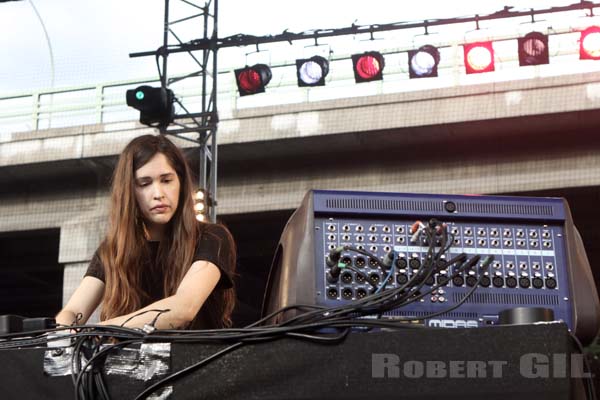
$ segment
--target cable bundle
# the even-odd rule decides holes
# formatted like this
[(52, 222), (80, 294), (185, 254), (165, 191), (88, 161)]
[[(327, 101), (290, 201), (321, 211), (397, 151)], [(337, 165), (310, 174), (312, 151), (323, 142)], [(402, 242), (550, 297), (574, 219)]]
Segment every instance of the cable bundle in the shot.
[[(396, 254), (392, 252), (382, 260), (367, 251), (349, 246), (344, 246), (333, 250), (327, 259), (334, 262), (332, 269), (353, 268), (342, 263), (335, 264), (339, 259), (342, 251), (352, 251), (368, 256), (388, 275), (379, 286), (372, 285), (374, 293), (351, 303), (329, 308), (315, 305), (295, 305), (283, 308), (243, 328), (204, 330), (155, 330), (153, 325), (161, 315), (170, 310), (150, 310), (157, 313), (153, 323), (142, 329), (134, 329), (112, 326), (73, 326), (30, 332), (28, 338), (18, 337), (24, 334), (0, 335), (0, 349), (21, 348), (45, 345), (54, 340), (73, 339), (72, 371), (75, 399), (110, 399), (109, 394), (101, 373), (104, 360), (111, 351), (131, 345), (152, 342), (193, 343), (217, 343), (229, 345), (210, 356), (162, 379), (145, 389), (135, 399), (144, 399), (162, 387), (200, 368), (245, 344), (288, 337), (322, 343), (334, 344), (343, 340), (353, 329), (420, 329), (421, 325), (404, 323), (410, 321), (427, 319), (450, 312), (464, 303), (478, 287), (485, 272), (493, 260), (492, 255), (482, 259), (478, 254), (469, 259), (464, 252), (447, 261), (443, 259), (453, 243), (454, 236), (448, 233), (445, 225), (432, 218), (427, 225), (417, 224), (412, 238), (424, 238), (428, 248), (425, 260), (407, 282), (397, 288), (386, 289), (388, 279), (394, 274)], [(403, 307), (431, 294), (456, 276), (471, 271), (478, 276), (477, 282), (459, 302), (443, 310), (420, 317), (396, 317), (392, 320), (379, 318), (387, 311)], [(442, 270), (448, 270), (447, 280), (424, 288), (429, 279)], [(271, 323), (275, 316), (295, 309), (299, 314), (279, 324)], [(48, 333), (69, 330), (73, 333), (55, 338), (49, 337)], [(589, 399), (595, 399), (595, 395), (590, 391)]]

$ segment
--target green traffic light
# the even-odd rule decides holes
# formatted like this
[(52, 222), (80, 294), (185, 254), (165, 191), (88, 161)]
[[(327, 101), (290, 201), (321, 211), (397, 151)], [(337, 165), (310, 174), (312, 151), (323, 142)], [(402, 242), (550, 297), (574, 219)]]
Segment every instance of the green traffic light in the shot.
[(142, 92), (141, 90), (136, 92), (136, 98), (139, 100), (143, 100), (145, 96), (143, 90)]

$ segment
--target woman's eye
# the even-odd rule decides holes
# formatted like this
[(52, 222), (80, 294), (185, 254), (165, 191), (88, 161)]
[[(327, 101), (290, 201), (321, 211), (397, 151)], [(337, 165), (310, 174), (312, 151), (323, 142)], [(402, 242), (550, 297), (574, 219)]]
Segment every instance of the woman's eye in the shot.
[(173, 180), (163, 180), (163, 183), (169, 183)]

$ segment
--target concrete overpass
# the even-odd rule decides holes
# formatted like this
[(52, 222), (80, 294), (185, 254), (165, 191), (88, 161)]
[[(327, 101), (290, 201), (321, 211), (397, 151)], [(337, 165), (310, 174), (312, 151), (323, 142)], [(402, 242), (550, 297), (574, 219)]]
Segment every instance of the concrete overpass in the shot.
[[(264, 273), (270, 256), (267, 244), (272, 246), (277, 237), (258, 237), (254, 223), (276, 216), (268, 235), (276, 235), (289, 211), (297, 207), (306, 191), (312, 188), (404, 192), (459, 193), (537, 193), (562, 195), (567, 188), (594, 188), (600, 185), (600, 71), (579, 74), (453, 87), (235, 110), (222, 116), (218, 134), (219, 150), (218, 214), (239, 228), (240, 254), (263, 263), (258, 269)], [(0, 233), (56, 228), (60, 229), (59, 263), (65, 265), (65, 296), (78, 281), (100, 239), (107, 214), (108, 182), (117, 154), (130, 139), (153, 130), (131, 121), (77, 126), (54, 129), (2, 133), (0, 140)], [(193, 165), (197, 165), (197, 153), (189, 141), (175, 140), (187, 153)], [(592, 228), (587, 234), (588, 252), (597, 252), (596, 233)], [(590, 189), (584, 197), (597, 191)]]

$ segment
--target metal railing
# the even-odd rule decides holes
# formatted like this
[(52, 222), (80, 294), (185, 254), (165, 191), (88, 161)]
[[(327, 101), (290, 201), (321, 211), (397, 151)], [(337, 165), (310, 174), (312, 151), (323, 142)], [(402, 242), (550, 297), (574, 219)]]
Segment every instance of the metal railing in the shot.
[(98, 124), (110, 121), (107, 117), (107, 113), (121, 112), (129, 114), (125, 119), (132, 120), (136, 118), (136, 111), (128, 109), (125, 102), (124, 92), (128, 88), (144, 84), (153, 84), (156, 80), (144, 79), (83, 86), (44, 90), (30, 93), (17, 94), (0, 97), (0, 133), (24, 131), (36, 131), (41, 129), (58, 128), (83, 124)]

